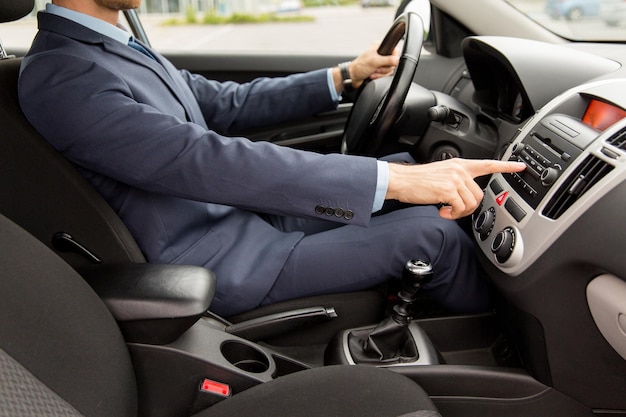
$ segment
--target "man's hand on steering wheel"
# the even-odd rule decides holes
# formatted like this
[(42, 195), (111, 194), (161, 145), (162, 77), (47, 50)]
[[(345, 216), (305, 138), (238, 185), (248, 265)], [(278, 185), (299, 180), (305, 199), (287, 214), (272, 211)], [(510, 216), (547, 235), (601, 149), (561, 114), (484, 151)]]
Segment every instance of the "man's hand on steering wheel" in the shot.
[[(379, 54), (378, 49), (381, 43), (375, 43), (369, 48), (351, 62), (347, 63), (347, 68), (352, 83), (352, 87), (356, 89), (360, 87), (365, 80), (369, 79), (373, 80), (387, 76), (392, 75), (399, 62), (400, 50), (396, 47), (391, 55), (383, 55)], [(333, 69), (333, 79), (338, 93), (342, 92), (344, 88), (343, 83), (343, 77), (338, 66)]]
[[(423, 24), (420, 17), (414, 13), (404, 13), (397, 18), (375, 51), (367, 51), (354, 61), (356, 62), (362, 57), (364, 65), (353, 65), (349, 75), (345, 63), (339, 65), (339, 74), (343, 82), (350, 76), (355, 76), (351, 87), (360, 89), (354, 102), (344, 130), (341, 148), (342, 153), (370, 156), (379, 156), (379, 152), (392, 126), (401, 115), (404, 101), (413, 82), (422, 48), (424, 33)], [(392, 65), (395, 69), (392, 77), (382, 77), (390, 72)], [(402, 49), (400, 53), (396, 52), (401, 41)], [(370, 82), (365, 82), (368, 78)]]

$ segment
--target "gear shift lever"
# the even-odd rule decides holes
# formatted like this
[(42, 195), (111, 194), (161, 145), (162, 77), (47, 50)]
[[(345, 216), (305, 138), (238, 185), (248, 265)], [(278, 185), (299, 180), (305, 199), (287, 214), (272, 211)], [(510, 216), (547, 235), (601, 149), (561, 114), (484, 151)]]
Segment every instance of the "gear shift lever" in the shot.
[(410, 260), (405, 265), (402, 280), (402, 288), (398, 295), (400, 302), (393, 307), (393, 311), (392, 318), (398, 323), (404, 326), (408, 326), (408, 324), (411, 320), (411, 307), (416, 298), (416, 295), (421, 288), (432, 279), (433, 275), (432, 266), (427, 262), (419, 260)]
[(379, 362), (383, 363), (396, 362), (409, 362), (417, 359), (418, 353), (415, 344), (409, 335), (408, 326), (412, 318), (411, 313), (411, 307), (415, 300), (418, 292), (433, 276), (432, 266), (427, 262), (419, 260), (410, 260), (405, 265), (402, 280), (402, 289), (398, 292), (399, 303), (393, 307), (393, 313), (374, 328), (355, 331), (350, 334), (348, 340), (350, 352), (356, 362), (366, 363)]

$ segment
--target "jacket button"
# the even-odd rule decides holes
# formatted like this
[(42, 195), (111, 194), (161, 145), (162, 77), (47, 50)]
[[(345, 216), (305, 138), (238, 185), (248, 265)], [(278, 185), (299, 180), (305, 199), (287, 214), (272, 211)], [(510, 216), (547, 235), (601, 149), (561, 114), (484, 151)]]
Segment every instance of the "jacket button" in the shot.
[(334, 215), (339, 218), (343, 217), (345, 213), (345, 212), (342, 208), (338, 208), (334, 210)]
[(321, 205), (317, 205), (315, 208), (315, 213), (319, 215), (320, 215), (324, 214), (326, 209), (325, 207)]
[(350, 210), (346, 210), (344, 215), (344, 219), (349, 220), (351, 220), (352, 219), (354, 215), (353, 211)]
[(334, 209), (332, 207), (328, 207), (327, 209), (326, 207), (325, 214), (328, 216), (332, 216), (334, 213)]

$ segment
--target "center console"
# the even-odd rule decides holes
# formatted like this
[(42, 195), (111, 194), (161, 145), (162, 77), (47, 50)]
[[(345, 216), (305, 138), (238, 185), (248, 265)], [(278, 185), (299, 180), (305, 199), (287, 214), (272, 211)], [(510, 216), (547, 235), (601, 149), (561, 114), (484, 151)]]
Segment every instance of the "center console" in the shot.
[(131, 355), (137, 378), (140, 402), (139, 415), (153, 417), (192, 414), (246, 389), (284, 375), (309, 368), (309, 366), (272, 349), (253, 342), (255, 336), (270, 335), (275, 331), (288, 329), (299, 324), (316, 322), (329, 316), (333, 312), (322, 308), (307, 308), (272, 315), (234, 325), (207, 312), (215, 292), (216, 278), (211, 271), (200, 267), (179, 265), (139, 263), (81, 268), (81, 274), (103, 301), (119, 325)]
[(612, 392), (624, 392), (626, 381), (623, 377), (624, 361), (618, 352), (626, 352), (626, 335), (618, 319), (624, 315), (624, 303), (616, 303), (615, 295), (625, 290), (626, 259), (622, 255), (626, 237), (624, 233), (623, 218), (626, 186), (626, 79), (596, 81), (571, 89), (552, 100), (521, 127), (503, 155), (503, 159), (525, 162), (527, 168), (518, 174), (493, 174), (485, 187), (483, 203), (473, 216), (473, 233), (480, 259), (503, 298), (498, 312), (510, 325), (525, 366), (537, 379), (586, 404), (599, 404), (608, 409), (625, 409), (624, 397)]
[(307, 369), (309, 365), (298, 361), (271, 348), (233, 335), (225, 331), (223, 323), (210, 317), (204, 317), (199, 320), (178, 338), (173, 342), (161, 345), (142, 343), (127, 343), (135, 367), (138, 381), (140, 404), (139, 416), (153, 417), (179, 415), (191, 415), (229, 397), (254, 386), (291, 373)]
[(551, 102), (522, 127), (502, 158), (526, 163), (527, 169), (519, 173), (493, 175), (486, 190), (482, 205), (473, 217), (474, 237), (482, 252), (501, 271), (513, 276), (521, 274), (592, 205), (621, 181), (625, 171), (620, 159), (626, 137), (626, 92), (626, 80), (596, 82), (565, 93)]

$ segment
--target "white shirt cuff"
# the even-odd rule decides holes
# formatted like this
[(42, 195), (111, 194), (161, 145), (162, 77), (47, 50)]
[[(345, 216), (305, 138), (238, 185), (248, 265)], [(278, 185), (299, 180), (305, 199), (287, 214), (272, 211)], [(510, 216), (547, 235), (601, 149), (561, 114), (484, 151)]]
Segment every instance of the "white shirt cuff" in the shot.
[(332, 68), (327, 69), (327, 78), (329, 90), (331, 97), (332, 100), (337, 103), (341, 100), (341, 95), (337, 93), (334, 82), (332, 72)]
[(384, 203), (387, 192), (388, 187), (389, 173), (388, 163), (385, 161), (377, 161), (378, 173), (377, 180), (377, 184), (376, 191), (373, 204), (372, 213), (379, 211), (382, 207)]

